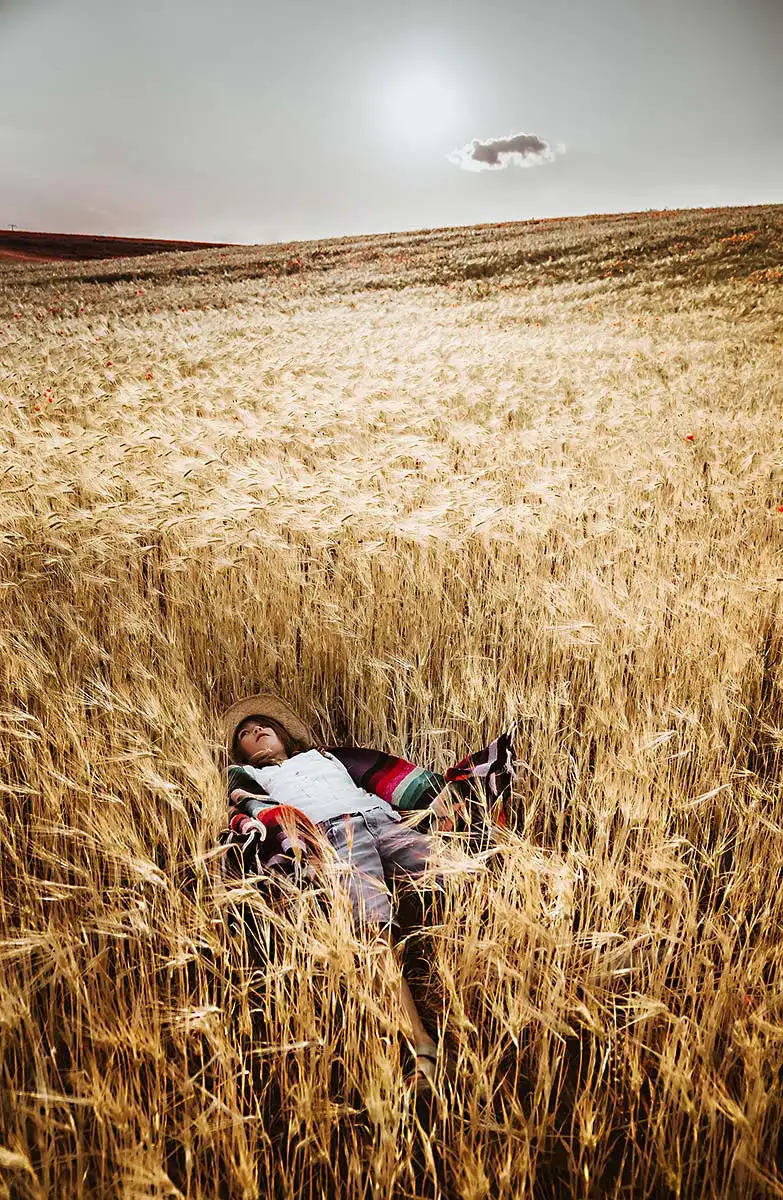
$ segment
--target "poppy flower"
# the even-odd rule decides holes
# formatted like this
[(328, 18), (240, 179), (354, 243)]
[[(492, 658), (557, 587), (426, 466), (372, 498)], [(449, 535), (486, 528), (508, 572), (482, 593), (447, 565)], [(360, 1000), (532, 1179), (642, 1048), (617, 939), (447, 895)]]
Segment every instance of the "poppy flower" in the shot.
[(777, 510), (778, 512), (783, 513), (783, 505), (778, 505)]
[(152, 378), (152, 372), (149, 372), (149, 370), (146, 374), (146, 378), (147, 380), (151, 380)]
[(685, 440), (692, 441), (694, 440), (694, 434), (687, 434), (689, 435), (685, 435)]

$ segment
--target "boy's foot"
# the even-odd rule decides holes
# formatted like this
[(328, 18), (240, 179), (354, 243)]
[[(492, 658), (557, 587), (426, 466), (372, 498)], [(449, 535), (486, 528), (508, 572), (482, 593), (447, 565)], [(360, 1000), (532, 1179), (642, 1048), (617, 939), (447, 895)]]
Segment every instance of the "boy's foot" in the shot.
[(417, 1043), (408, 1068), (405, 1073), (404, 1080), (407, 1086), (429, 1086), (434, 1089), (435, 1083), (435, 1074), (437, 1058), (437, 1047), (435, 1043)]
[(434, 1092), (436, 1085), (435, 1078), (437, 1050), (416, 1050), (414, 1073), (417, 1089), (428, 1088)]
[(413, 1095), (414, 1110), (418, 1121), (424, 1130), (431, 1131), (440, 1097), (440, 1091), (435, 1082), (436, 1064), (436, 1050), (427, 1051), (417, 1050), (413, 1061), (405, 1075), (404, 1080), (406, 1087)]

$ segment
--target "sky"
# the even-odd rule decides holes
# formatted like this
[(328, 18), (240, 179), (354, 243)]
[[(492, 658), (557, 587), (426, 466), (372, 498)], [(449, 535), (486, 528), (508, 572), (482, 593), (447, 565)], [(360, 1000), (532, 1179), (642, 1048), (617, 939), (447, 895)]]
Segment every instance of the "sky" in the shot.
[(603, 212), (771, 203), (783, 201), (783, 0), (432, 0), (67, 0), (0, 0), (0, 228), (259, 243)]

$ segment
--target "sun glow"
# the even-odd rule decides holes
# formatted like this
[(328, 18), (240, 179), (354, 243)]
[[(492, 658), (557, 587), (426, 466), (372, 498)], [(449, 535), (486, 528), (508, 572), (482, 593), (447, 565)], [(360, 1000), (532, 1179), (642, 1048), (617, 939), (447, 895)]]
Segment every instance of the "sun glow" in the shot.
[(383, 117), (388, 133), (408, 145), (427, 145), (449, 139), (460, 125), (464, 103), (461, 89), (439, 69), (426, 64), (412, 70), (408, 69), (389, 82), (382, 95)]

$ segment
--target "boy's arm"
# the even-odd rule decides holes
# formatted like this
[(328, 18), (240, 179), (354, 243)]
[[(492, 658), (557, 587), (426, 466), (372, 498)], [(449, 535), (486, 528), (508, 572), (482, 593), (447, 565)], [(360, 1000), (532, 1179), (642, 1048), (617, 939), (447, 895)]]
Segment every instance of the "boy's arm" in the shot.
[(259, 782), (255, 779), (239, 765), (233, 764), (229, 767), (228, 776), (229, 816), (233, 817), (237, 812), (242, 813), (250, 818), (254, 817), (265, 808), (276, 807), (276, 803), (266, 792)]

